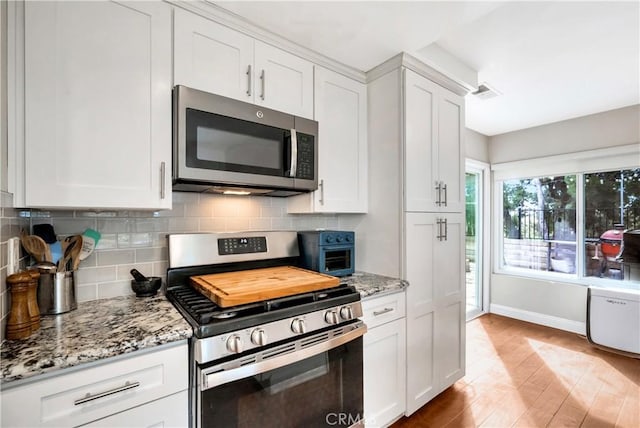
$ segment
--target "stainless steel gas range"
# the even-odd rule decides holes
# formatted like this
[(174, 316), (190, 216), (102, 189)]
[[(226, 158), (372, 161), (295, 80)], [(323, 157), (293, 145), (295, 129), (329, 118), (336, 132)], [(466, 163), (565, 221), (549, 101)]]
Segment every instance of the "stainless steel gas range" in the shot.
[(249, 232), (234, 234), (169, 234), (169, 264), (166, 295), (194, 328), (194, 336), (190, 341), (190, 399), (192, 427), (294, 427), (363, 426), (362, 337), (367, 328), (360, 319), (362, 312), (359, 293), (352, 287), (345, 285), (230, 307), (221, 307), (189, 285), (192, 276), (279, 266), (297, 266), (299, 262), (297, 232)]

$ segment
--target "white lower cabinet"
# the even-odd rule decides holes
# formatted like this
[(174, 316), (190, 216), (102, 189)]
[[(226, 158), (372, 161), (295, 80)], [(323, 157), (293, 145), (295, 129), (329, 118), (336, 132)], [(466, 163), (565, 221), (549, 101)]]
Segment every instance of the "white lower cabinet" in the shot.
[(363, 301), (364, 320), (369, 329), (364, 338), (364, 410), (366, 427), (382, 427), (387, 426), (405, 413), (406, 347), (405, 300), (405, 292), (390, 295)]
[(60, 374), (2, 390), (2, 405), (1, 427), (71, 427), (87, 425), (94, 426), (125, 426), (129, 427), (188, 426), (188, 352), (186, 340), (174, 345), (166, 345), (157, 350), (146, 352), (137, 352), (125, 357), (118, 357), (91, 364), (86, 368), (63, 370)]

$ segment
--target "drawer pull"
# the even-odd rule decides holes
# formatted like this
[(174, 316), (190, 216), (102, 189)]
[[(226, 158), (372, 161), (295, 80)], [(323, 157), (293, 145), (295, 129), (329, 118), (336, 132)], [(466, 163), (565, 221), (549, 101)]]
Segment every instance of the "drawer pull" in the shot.
[(83, 398), (75, 400), (74, 405), (78, 405), (110, 395), (114, 394), (134, 388), (140, 386), (140, 382), (131, 382), (127, 381), (123, 386), (117, 387), (113, 389), (95, 394), (87, 393)]
[(391, 312), (395, 309), (393, 308), (385, 308), (382, 310), (378, 311), (374, 311), (373, 314), (375, 316), (377, 316), (382, 315), (386, 313)]

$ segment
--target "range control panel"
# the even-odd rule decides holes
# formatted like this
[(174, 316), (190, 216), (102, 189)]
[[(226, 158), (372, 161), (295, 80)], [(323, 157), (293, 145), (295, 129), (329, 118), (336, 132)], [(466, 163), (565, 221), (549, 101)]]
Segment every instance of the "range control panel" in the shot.
[(222, 238), (218, 239), (218, 251), (219, 255), (228, 255), (239, 254), (256, 253), (267, 252), (267, 248), (266, 237), (235, 237), (233, 238)]

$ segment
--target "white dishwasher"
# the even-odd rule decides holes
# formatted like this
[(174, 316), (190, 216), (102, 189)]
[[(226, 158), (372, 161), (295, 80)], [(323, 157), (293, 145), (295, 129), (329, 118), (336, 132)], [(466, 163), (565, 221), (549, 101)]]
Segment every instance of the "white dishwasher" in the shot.
[(640, 290), (627, 288), (607, 288), (590, 286), (588, 290), (587, 313), (587, 339), (592, 343), (623, 351), (640, 354)]

